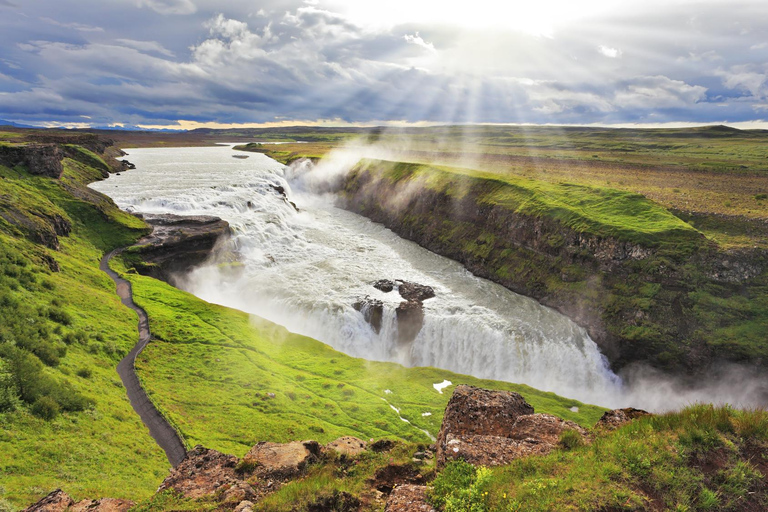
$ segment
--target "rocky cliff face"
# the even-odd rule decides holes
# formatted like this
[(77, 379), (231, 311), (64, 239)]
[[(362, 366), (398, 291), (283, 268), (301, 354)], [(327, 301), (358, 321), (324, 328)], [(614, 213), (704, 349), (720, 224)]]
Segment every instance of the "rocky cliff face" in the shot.
[(64, 157), (64, 152), (60, 146), (56, 144), (25, 144), (19, 145), (0, 146), (0, 164), (10, 167), (14, 167), (18, 165), (25, 166), (30, 174), (44, 176), (56, 179), (60, 178), (63, 172), (63, 167), (61, 161)]
[(414, 180), (391, 178), (387, 164), (357, 166), (348, 176), (342, 193), (341, 206), (381, 223), (403, 237), (416, 242), (430, 250), (461, 262), (474, 274), (494, 281), (516, 292), (535, 298), (545, 305), (555, 308), (586, 329), (617, 370), (638, 361), (669, 370), (699, 371), (717, 358), (740, 358), (744, 356), (727, 352), (716, 353), (706, 341), (696, 310), (695, 295), (703, 281), (726, 286), (729, 293), (748, 292), (749, 279), (765, 274), (767, 257), (758, 251), (743, 253), (720, 253), (703, 238), (676, 252), (576, 231), (549, 217), (525, 215), (501, 205), (482, 202), (483, 195), (496, 185), (478, 180), (463, 190), (438, 191)]
[(210, 255), (216, 244), (229, 236), (229, 223), (217, 217), (205, 216), (178, 216), (170, 214), (147, 215), (142, 218), (153, 227), (152, 233), (138, 242), (133, 252), (128, 255), (128, 259), (140, 273), (175, 284), (176, 275), (183, 273), (205, 261)]

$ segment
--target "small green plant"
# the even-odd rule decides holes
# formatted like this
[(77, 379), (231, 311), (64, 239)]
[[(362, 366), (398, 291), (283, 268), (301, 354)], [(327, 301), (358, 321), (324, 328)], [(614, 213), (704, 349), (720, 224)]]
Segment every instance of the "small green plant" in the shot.
[(711, 490), (706, 487), (702, 489), (698, 499), (699, 503), (699, 508), (703, 510), (719, 510), (720, 504), (719, 493)]
[(572, 429), (568, 429), (563, 431), (559, 437), (559, 445), (563, 448), (567, 450), (571, 450), (579, 447), (584, 445), (584, 440), (582, 436), (578, 431)]
[(242, 458), (235, 467), (235, 472), (241, 475), (251, 474), (260, 464), (257, 460), (252, 459), (248, 458)]
[(90, 379), (92, 375), (92, 370), (89, 368), (81, 368), (76, 371), (76, 375), (78, 375), (78, 376), (86, 379)]
[(60, 412), (60, 408), (57, 402), (53, 398), (46, 396), (38, 398), (32, 406), (31, 411), (33, 414), (47, 421), (53, 420)]
[(768, 194), (764, 193), (759, 193), (761, 194), (757, 194), (754, 196), (755, 200), (761, 201), (762, 200), (768, 199)]

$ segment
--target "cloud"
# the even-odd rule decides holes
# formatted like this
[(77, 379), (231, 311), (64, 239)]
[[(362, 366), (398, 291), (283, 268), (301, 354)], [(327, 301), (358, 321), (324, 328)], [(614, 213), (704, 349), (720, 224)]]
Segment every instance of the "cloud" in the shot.
[(120, 45), (135, 49), (142, 52), (149, 53), (157, 53), (169, 57), (174, 57), (174, 53), (163, 47), (162, 45), (155, 41), (141, 41), (129, 39), (116, 39), (114, 42)]
[[(734, 9), (708, 3), (695, 14), (673, 2), (653, 9), (635, 6), (554, 30), (550, 37), (536, 37), (519, 30), (479, 29), (422, 22), (387, 26), (357, 22), (333, 7), (337, 2), (305, 2), (301, 0), (228, 0), (224, 14), (219, 0), (136, 0), (101, 3), (83, 0), (71, 11), (78, 24), (18, 16), (11, 29), (0, 31), (0, 44), (3, 48), (0, 118), (12, 110), (16, 121), (81, 122), (83, 114), (102, 124), (169, 124), (181, 119), (200, 122), (244, 123), (334, 119), (357, 124), (377, 121), (428, 122), (633, 123), (655, 121), (721, 121), (726, 112), (730, 121), (748, 121), (764, 115), (768, 92), (768, 69), (760, 51), (768, 25), (759, 7)], [(35, 12), (56, 12), (54, 0), (37, 0)], [(136, 5), (163, 14), (183, 14), (187, 16), (150, 16)], [(62, 32), (56, 26), (65, 26), (79, 33)], [(745, 21), (750, 21), (750, 32), (742, 34)], [(102, 26), (104, 32), (82, 30)]]
[(414, 35), (409, 35), (407, 34), (403, 36), (404, 40), (409, 43), (422, 47), (431, 52), (436, 52), (434, 44), (430, 42), (426, 42), (419, 34), (417, 31)]
[(70, 23), (65, 23), (49, 18), (45, 17), (41, 17), (40, 20), (52, 25), (72, 29), (83, 32), (104, 32), (103, 28), (74, 22)]
[(137, 0), (137, 5), (140, 7), (147, 7), (161, 14), (166, 15), (170, 14), (179, 15), (183, 15), (194, 14), (197, 10), (197, 6), (190, 0)]
[(15, 3), (10, 0), (0, 0), (0, 6), (10, 7), (14, 8), (18, 7), (18, 4)]
[(611, 58), (616, 58), (621, 57), (622, 53), (620, 49), (609, 47), (602, 45), (598, 46), (598, 52), (606, 57)]

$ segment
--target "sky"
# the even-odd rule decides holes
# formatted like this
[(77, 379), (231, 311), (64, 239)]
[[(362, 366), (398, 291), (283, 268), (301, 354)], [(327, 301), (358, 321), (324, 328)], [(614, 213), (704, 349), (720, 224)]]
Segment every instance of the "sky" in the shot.
[(179, 128), (239, 126), (506, 123), (598, 125), (687, 125), (723, 123), (743, 127), (768, 127), (768, 1), (648, 0), (471, 0), (384, 0), (0, 0), (0, 119), (39, 126), (131, 126)]

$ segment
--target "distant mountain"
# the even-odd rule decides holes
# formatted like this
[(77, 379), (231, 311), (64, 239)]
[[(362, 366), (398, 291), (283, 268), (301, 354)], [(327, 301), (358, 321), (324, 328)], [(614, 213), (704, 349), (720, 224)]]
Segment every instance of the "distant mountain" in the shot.
[(21, 124), (10, 121), (0, 119), (0, 126), (8, 126), (18, 128), (39, 128), (34, 126), (30, 125)]

